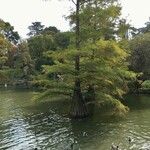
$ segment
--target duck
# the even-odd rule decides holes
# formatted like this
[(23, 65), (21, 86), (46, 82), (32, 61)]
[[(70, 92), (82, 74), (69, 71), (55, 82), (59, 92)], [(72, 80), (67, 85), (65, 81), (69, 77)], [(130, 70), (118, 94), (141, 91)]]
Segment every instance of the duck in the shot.
[(72, 150), (77, 149), (75, 150), (80, 150), (79, 145), (78, 145), (76, 140), (74, 139), (70, 145), (70, 150)]
[(130, 137), (128, 137), (128, 140), (129, 144), (133, 142), (133, 139)]
[(72, 144), (70, 146), (71, 150), (73, 150), (74, 146), (74, 143), (70, 143)]
[(83, 132), (83, 136), (87, 136), (89, 135), (85, 132)]
[(70, 149), (73, 150), (74, 148), (74, 144), (76, 143), (75, 139), (73, 139), (70, 145)]
[(7, 88), (7, 84), (5, 82), (4, 87)]
[(112, 144), (111, 146), (111, 150), (122, 150), (118, 148), (120, 147), (117, 145)]

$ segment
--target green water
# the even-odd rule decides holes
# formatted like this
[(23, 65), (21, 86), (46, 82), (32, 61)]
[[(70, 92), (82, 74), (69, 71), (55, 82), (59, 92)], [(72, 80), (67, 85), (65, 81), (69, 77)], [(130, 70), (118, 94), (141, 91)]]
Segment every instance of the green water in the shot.
[[(150, 149), (150, 96), (128, 96), (127, 100), (128, 100), (131, 108), (130, 112), (126, 118), (121, 120), (110, 119), (100, 115), (96, 114), (92, 118), (81, 121), (71, 121), (65, 114), (66, 110), (68, 110), (69, 102), (60, 102), (56, 101), (46, 102), (36, 102), (31, 100), (34, 92), (28, 91), (21, 91), (5, 90), (1, 90), (0, 93), (0, 150), (32, 150), (36, 147), (42, 150), (71, 150), (70, 146), (72, 141), (76, 141), (74, 145), (74, 149), (87, 150), (109, 150), (112, 143), (118, 144), (122, 150), (128, 150), (130, 149), (137, 150), (141, 149), (146, 150)], [(129, 135), (133, 140), (129, 145), (128, 139)]]

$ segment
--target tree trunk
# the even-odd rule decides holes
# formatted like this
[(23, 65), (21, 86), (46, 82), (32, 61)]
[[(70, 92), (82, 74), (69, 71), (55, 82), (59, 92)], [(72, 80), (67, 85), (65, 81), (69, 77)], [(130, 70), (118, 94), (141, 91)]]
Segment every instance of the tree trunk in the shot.
[(72, 101), (71, 111), (70, 114), (72, 118), (79, 119), (87, 117), (89, 115), (88, 113), (87, 106), (83, 98), (80, 85), (80, 80), (76, 80), (75, 83), (74, 91)]
[[(70, 114), (72, 118), (76, 118), (76, 119), (80, 118), (84, 118), (88, 116), (88, 113), (86, 104), (84, 100), (83, 101), (83, 96), (81, 90), (81, 82), (79, 77), (78, 77), (80, 70), (80, 57), (78, 54), (75, 58), (75, 64), (76, 76), (73, 95), (72, 102), (72, 104)], [(76, 3), (76, 32), (75, 30), (76, 34), (76, 48), (79, 52), (80, 48), (80, 20), (79, 16), (80, 6), (80, 0), (77, 0)]]

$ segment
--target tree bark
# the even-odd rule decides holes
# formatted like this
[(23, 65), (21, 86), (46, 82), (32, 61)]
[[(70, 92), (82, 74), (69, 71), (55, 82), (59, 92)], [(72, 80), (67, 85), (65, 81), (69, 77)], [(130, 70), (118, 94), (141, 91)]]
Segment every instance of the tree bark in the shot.
[[(88, 112), (86, 104), (83, 98), (83, 96), (81, 90), (81, 82), (79, 77), (80, 71), (80, 56), (78, 55), (76, 55), (75, 60), (75, 65), (76, 75), (74, 89), (72, 101), (72, 104), (70, 113), (71, 117), (76, 119), (83, 118), (87, 117), (88, 116)], [(80, 20), (79, 16), (80, 6), (80, 0), (77, 0), (76, 3), (76, 32), (75, 30), (76, 36), (76, 48), (79, 52), (80, 48)]]
[(73, 96), (72, 101), (71, 111), (70, 114), (72, 118), (77, 119), (81, 119), (87, 117), (89, 115), (88, 112), (87, 106), (83, 98), (83, 96), (81, 90), (80, 84), (80, 80), (77, 80), (76, 78), (75, 84)]

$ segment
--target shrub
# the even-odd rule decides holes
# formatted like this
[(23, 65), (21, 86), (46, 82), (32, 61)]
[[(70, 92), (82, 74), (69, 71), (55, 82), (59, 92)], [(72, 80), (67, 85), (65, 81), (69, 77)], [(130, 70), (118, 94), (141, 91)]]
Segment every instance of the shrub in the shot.
[(142, 85), (142, 89), (150, 89), (150, 80), (147, 80), (143, 82)]

